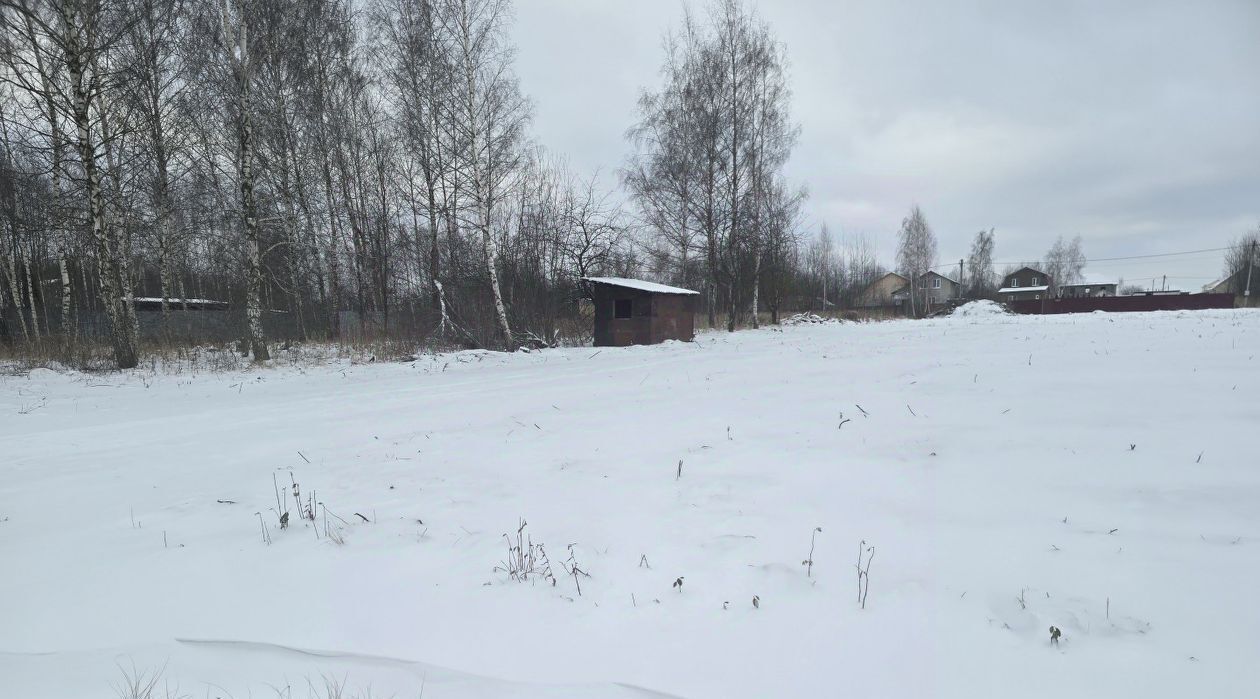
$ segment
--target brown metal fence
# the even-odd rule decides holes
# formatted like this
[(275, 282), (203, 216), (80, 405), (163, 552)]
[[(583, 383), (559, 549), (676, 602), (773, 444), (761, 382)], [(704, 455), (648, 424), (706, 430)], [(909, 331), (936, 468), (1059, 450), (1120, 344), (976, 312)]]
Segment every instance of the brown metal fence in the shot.
[(1095, 311), (1122, 312), (1222, 309), (1235, 308), (1235, 297), (1231, 294), (1182, 294), (1178, 295), (1143, 295), (1013, 301), (1007, 304), (1012, 311), (1022, 314), (1041, 314), (1086, 313)]

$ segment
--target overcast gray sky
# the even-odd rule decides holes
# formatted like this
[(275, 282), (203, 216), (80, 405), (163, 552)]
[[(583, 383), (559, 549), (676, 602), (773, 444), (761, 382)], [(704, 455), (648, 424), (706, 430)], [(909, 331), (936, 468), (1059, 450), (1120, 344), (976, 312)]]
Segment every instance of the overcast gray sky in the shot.
[[(824, 221), (841, 234), (866, 233), (876, 242), (882, 263), (892, 265), (897, 227), (912, 203), (921, 205), (938, 237), (942, 262), (963, 258), (977, 229), (996, 227), (998, 262), (1039, 258), (1058, 235), (1082, 235), (1088, 257), (1101, 258), (1218, 248), (1260, 223), (1260, 0), (999, 0), (991, 1), (761, 0), (753, 4), (789, 49), (796, 118), (803, 131), (788, 174), (810, 188), (805, 222), (812, 232)], [(638, 92), (659, 82), (662, 34), (682, 18), (682, 0), (517, 0), (518, 72), (536, 107), (535, 133), (545, 146), (568, 157), (578, 170), (614, 172), (629, 150), (623, 134), (633, 121)], [(1091, 263), (1087, 273), (1132, 279), (1168, 274), (1170, 286), (1196, 290), (1221, 272), (1221, 252), (1176, 257)]]

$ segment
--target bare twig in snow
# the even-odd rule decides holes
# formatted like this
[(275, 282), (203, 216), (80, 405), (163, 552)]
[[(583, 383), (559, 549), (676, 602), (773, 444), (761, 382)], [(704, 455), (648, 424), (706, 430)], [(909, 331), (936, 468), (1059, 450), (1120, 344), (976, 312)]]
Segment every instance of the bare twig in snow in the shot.
[(565, 563), (565, 570), (573, 577), (579, 597), (582, 595), (580, 584), (580, 577), (590, 577), (589, 573), (581, 569), (578, 564), (575, 557), (575, 543), (572, 543), (567, 546), (570, 556)]
[(821, 527), (815, 527), (811, 533), (811, 543), (809, 555), (801, 564), (807, 566), (807, 577), (812, 577), (813, 556), (815, 548), (815, 538), (817, 533), (821, 533), (822, 531)]
[[(875, 549), (874, 545), (868, 547), (864, 539), (859, 544), (859, 555), (856, 567), (858, 575), (858, 592), (857, 599), (862, 609), (865, 609), (866, 600), (869, 589), (869, 568), (874, 555)], [(865, 563), (862, 562), (865, 555)]]
[(271, 538), (261, 512), (255, 512), (259, 519), (262, 534), (262, 538), (265, 544), (270, 545), (271, 543)]

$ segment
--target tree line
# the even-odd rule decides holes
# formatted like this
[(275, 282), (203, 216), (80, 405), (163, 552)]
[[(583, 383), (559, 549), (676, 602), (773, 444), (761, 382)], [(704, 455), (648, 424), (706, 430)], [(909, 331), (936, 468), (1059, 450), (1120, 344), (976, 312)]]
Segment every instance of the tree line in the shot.
[(157, 300), (163, 321), (193, 300), (227, 300), (239, 314), (242, 343), (256, 359), (268, 359), (268, 324), (282, 319), (296, 338), (338, 338), (366, 323), (391, 336), (506, 349), (582, 337), (583, 277), (649, 275), (704, 289), (710, 325), (734, 326), (780, 305), (803, 283), (804, 248), (797, 236), (804, 190), (787, 183), (782, 171), (799, 131), (790, 118), (786, 49), (740, 0), (717, 0), (670, 36), (660, 89), (645, 92), (628, 138), (634, 152), (618, 170), (623, 191), (601, 189), (597, 173), (578, 173), (530, 136), (532, 106), (515, 76), (510, 0), (70, 0), (0, 0), (0, 315), (10, 341), (65, 343), (104, 337), (118, 367), (136, 366), (142, 349), (136, 299)]

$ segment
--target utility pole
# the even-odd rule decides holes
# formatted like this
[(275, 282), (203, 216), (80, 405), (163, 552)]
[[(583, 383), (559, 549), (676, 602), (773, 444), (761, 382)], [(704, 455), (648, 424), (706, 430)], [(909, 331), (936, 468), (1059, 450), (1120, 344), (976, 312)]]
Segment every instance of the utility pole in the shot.
[(1254, 239), (1251, 244), (1251, 250), (1248, 259), (1248, 269), (1247, 280), (1244, 292), (1244, 298), (1248, 298), (1250, 296), (1252, 275), (1254, 264), (1256, 257), (1256, 249), (1257, 243)]
[(958, 299), (962, 301), (963, 295), (964, 271), (964, 260), (960, 258), (959, 264), (958, 293)]
[(822, 278), (822, 309), (825, 314), (827, 307), (827, 270), (826, 261), (824, 263)]
[(1167, 275), (1164, 275), (1162, 281), (1161, 287), (1161, 291), (1166, 291), (1167, 287), (1166, 283)]

